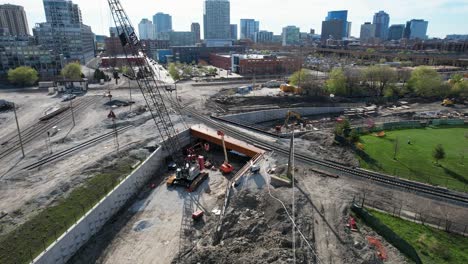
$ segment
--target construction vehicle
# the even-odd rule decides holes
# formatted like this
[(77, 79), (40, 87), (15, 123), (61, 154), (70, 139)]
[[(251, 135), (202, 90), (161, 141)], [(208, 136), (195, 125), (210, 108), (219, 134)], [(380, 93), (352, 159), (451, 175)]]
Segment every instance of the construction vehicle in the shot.
[(454, 104), (454, 100), (446, 98), (446, 100), (445, 98), (441, 104), (442, 106), (449, 107), (454, 106), (455, 102)]
[(303, 121), (301, 115), (299, 113), (292, 111), (288, 111), (286, 115), (286, 118), (283, 126), (286, 130), (287, 129), (289, 122), (291, 118), (291, 117), (295, 117), (297, 121)]
[(221, 137), (225, 159), (224, 163), (220, 166), (220, 170), (223, 174), (227, 174), (231, 173), (234, 169), (234, 167), (230, 164), (229, 164), (227, 152), (225, 144), (224, 136), (224, 132), (220, 131), (218, 131), (217, 134)]
[[(186, 162), (182, 152), (181, 143), (177, 135), (178, 134), (171, 119), (169, 110), (171, 105), (178, 113), (179, 108), (177, 104), (168, 105), (170, 96), (166, 90), (162, 87), (160, 82), (156, 79), (156, 74), (134, 29), (122, 5), (119, 0), (107, 0), (110, 9), (126, 59), (128, 63), (132, 76), (137, 76), (136, 81), (157, 128), (157, 132), (162, 140), (165, 151), (170, 154), (171, 160), (174, 164), (176, 169), (175, 175), (171, 176), (168, 180), (168, 184), (173, 185), (181, 185), (189, 188), (198, 178), (203, 175), (196, 166), (191, 166)], [(132, 58), (141, 58), (136, 61)]]

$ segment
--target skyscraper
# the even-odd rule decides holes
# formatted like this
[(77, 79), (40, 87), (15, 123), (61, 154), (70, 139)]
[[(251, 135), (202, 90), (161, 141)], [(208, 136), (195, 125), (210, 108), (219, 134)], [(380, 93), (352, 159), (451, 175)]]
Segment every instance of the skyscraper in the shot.
[(410, 39), (427, 39), (427, 33), (428, 21), (426, 21), (422, 19), (411, 19), (413, 20), (407, 22), (404, 33), (404, 37)]
[(191, 32), (194, 32), (195, 36), (196, 43), (200, 43), (201, 41), (200, 24), (198, 23), (192, 23), (191, 26)]
[(282, 31), (282, 45), (285, 46), (294, 45), (298, 45), (300, 42), (300, 28), (299, 28), (295, 26), (286, 26), (288, 27), (284, 27)]
[(373, 24), (376, 26), (375, 33), (375, 37), (379, 38), (382, 40), (386, 40), (388, 37), (388, 31), (390, 18), (388, 14), (383, 11), (379, 11), (379, 12), (374, 14), (373, 20)]
[(321, 39), (322, 43), (328, 39), (341, 40), (346, 36), (347, 22), (345, 29), (343, 26), (343, 21), (341, 20), (332, 20), (328, 21), (322, 21), (322, 26)]
[(230, 25), (231, 39), (233, 40), (237, 40), (238, 38), (238, 33), (237, 24), (232, 24)]
[(341, 20), (343, 24), (343, 30), (344, 36), (342, 37), (346, 37), (349, 36), (348, 28), (349, 30), (351, 25), (352, 24), (348, 24), (347, 18), (348, 12), (347, 10), (341, 10), (337, 11), (329, 11), (327, 17), (326, 16), (326, 21)]
[(361, 42), (366, 42), (370, 39), (375, 37), (376, 29), (376, 25), (369, 22), (365, 22), (361, 27), (360, 34), (360, 38)]
[(389, 27), (388, 38), (386, 39), (391, 40), (400, 40), (402, 37), (403, 39), (403, 34), (405, 30), (405, 25), (403, 24), (394, 24), (396, 25), (392, 25)]
[(329, 11), (325, 21), (322, 22), (322, 35), (321, 37), (323, 41), (329, 38), (330, 36), (337, 40), (341, 40), (345, 38), (350, 36), (351, 23), (347, 21), (347, 17), (348, 11), (346, 10), (340, 10), (338, 11)]
[(229, 0), (205, 0), (204, 5), (204, 38), (207, 43), (207, 46), (220, 46), (228, 45), (231, 40), (230, 21), (230, 4)]
[(255, 21), (254, 19), (241, 19), (240, 22), (240, 38), (243, 39), (249, 39), (254, 40), (255, 33), (259, 32), (259, 21)]
[(27, 19), (26, 14), (23, 7), (21, 6), (6, 4), (0, 6), (0, 28), (4, 28), (8, 29), (9, 34), (15, 36), (25, 36), (29, 35), (29, 31)]
[(37, 24), (33, 31), (38, 43), (51, 50), (56, 54), (62, 55), (65, 60), (74, 61), (78, 60), (84, 64), (94, 57), (94, 35), (90, 27), (82, 23), (80, 8), (70, 0), (43, 0), (44, 8), (47, 22)]
[(145, 18), (141, 20), (141, 21), (138, 25), (139, 32), (139, 36), (141, 40), (148, 40), (155, 39), (155, 35), (154, 37), (155, 32), (153, 23), (149, 20)]
[(156, 35), (160, 33), (164, 33), (171, 32), (172, 30), (172, 17), (168, 14), (167, 14), (159, 12), (153, 16), (153, 24), (155, 28), (155, 31)]

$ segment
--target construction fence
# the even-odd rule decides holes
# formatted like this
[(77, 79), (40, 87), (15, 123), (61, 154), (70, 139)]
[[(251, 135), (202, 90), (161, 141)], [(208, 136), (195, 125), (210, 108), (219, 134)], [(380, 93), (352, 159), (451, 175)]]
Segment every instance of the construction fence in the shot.
[(384, 224), (378, 219), (364, 209), (360, 207), (355, 204), (353, 204), (351, 208), (353, 212), (380, 235), (386, 239), (390, 243), (394, 246), (409, 258), (418, 264), (423, 264), (418, 254), (414, 248), (405, 240), (399, 236), (388, 227)]

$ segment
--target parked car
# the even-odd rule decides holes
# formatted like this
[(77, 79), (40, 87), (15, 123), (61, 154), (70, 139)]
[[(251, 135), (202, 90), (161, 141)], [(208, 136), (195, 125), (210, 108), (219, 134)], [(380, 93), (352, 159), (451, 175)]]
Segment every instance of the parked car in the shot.
[(72, 100), (76, 98), (76, 95), (70, 94), (66, 94), (68, 95), (64, 95), (62, 98), (62, 102), (64, 102)]

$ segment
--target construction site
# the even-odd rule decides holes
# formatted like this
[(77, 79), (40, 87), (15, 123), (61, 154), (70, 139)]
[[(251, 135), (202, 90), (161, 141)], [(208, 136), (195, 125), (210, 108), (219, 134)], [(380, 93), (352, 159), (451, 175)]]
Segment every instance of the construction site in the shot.
[[(448, 108), (442, 104), (399, 101), (394, 106), (344, 102), (329, 98), (323, 103), (299, 96), (279, 96), (263, 93), (253, 85), (253, 95), (237, 95), (239, 84), (220, 79), (213, 84), (189, 80), (177, 83), (175, 90), (165, 88), (175, 84), (165, 69), (146, 57), (120, 1), (108, 1), (127, 55), (141, 56), (141, 60), (129, 62), (133, 74), (105, 84), (95, 84), (82, 91), (60, 91), (51, 89), (0, 90), (0, 223), (0, 263), (238, 263), (423, 263), (423, 253), (391, 230), (382, 228), (364, 212), (366, 208), (467, 238), (468, 195), (462, 191), (360, 168), (362, 150), (354, 145), (341, 143), (336, 131), (339, 125), (349, 121), (349, 130), (367, 132), (381, 138), (399, 122), (409, 127), (431, 127), (434, 119), (466, 130), (468, 108), (462, 104)], [(451, 256), (452, 263), (463, 263), (464, 256)], [(468, 180), (466, 172), (461, 178)]]

